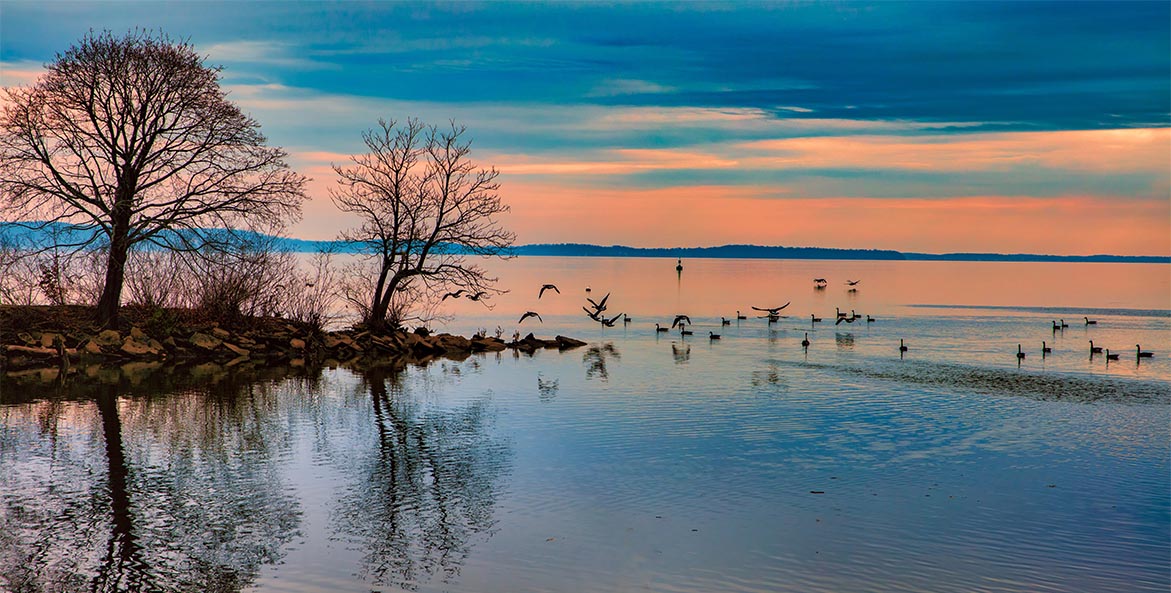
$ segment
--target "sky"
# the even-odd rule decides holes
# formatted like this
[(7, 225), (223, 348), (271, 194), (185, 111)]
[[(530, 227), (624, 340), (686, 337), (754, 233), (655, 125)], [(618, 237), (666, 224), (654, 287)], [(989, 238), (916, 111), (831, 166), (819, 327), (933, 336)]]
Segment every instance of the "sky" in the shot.
[(188, 40), (214, 65), (223, 66), (222, 83), (235, 103), (259, 121), (270, 143), (288, 150), (292, 167), (310, 177), (310, 200), (291, 236), (327, 240), (355, 222), (333, 208), (328, 192), (336, 183), (332, 167), (364, 149), (360, 135), (383, 118), (443, 124), (454, 119), (468, 128), (476, 163), (500, 170), (501, 199), (512, 208), (503, 221), (522, 244), (573, 242), (659, 247), (743, 244), (893, 249), (901, 251), (1171, 255), (1171, 2), (584, 3), (56, 2), (5, 0), (0, 6), (0, 86), (30, 85), (49, 62), (92, 29), (121, 33), (138, 26)]

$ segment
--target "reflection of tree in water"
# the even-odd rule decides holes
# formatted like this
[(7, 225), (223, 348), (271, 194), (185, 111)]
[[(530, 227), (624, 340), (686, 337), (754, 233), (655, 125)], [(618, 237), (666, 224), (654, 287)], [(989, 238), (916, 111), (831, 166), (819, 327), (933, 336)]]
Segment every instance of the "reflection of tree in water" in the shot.
[(751, 374), (751, 385), (756, 388), (771, 387), (778, 387), (787, 388), (787, 384), (780, 370), (779, 364), (774, 360), (769, 360), (767, 367), (768, 368), (753, 370)]
[(677, 345), (674, 341), (671, 345), (673, 357), (675, 364), (685, 364), (690, 360), (691, 350), (691, 346), (687, 344)]
[(358, 477), (335, 507), (335, 529), (365, 550), (363, 561), (364, 578), (377, 585), (389, 585), (413, 591), (424, 581), (437, 576), (445, 581), (457, 575), (475, 536), (489, 536), (495, 521), (491, 513), (502, 487), (501, 479), (509, 469), (511, 451), (507, 443), (488, 434), (492, 415), (486, 403), (478, 400), (458, 409), (441, 410), (424, 405), (403, 387), (402, 372), (389, 369), (364, 370), (360, 389), (369, 390), (377, 432), (377, 449), (360, 452)]
[(539, 372), (537, 378), (538, 397), (541, 402), (547, 403), (553, 400), (556, 396), (559, 390), (559, 379), (545, 379)]
[(600, 346), (590, 346), (583, 355), (583, 363), (587, 364), (586, 373), (587, 379), (599, 378), (604, 381), (608, 381), (609, 376), (607, 366), (607, 360), (611, 358), (615, 360), (621, 360), (621, 355), (612, 343), (607, 343)]
[[(103, 369), (58, 385), (24, 385), (21, 403), (4, 407), (0, 435), (0, 521), (0, 589), (19, 591), (237, 591), (251, 583), (261, 564), (278, 561), (281, 545), (292, 537), (298, 522), (296, 502), (288, 496), (271, 462), (282, 431), (280, 415), (272, 413), (277, 394), (271, 385), (241, 372), (216, 376), (187, 371), (176, 373), (149, 364), (121, 369)], [(206, 393), (191, 389), (195, 385), (209, 386)], [(21, 415), (35, 417), (37, 422), (25, 422)]]

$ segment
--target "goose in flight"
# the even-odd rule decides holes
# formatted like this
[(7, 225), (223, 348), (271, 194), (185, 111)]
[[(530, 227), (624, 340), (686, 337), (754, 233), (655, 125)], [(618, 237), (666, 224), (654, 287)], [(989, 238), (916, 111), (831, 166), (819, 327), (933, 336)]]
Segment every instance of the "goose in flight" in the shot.
[(673, 328), (685, 321), (688, 325), (692, 323), (690, 319), (687, 315), (681, 314), (677, 314), (675, 317), (671, 327)]
[(582, 309), (591, 319), (595, 321), (601, 322), (605, 319), (600, 316), (600, 312), (595, 311), (591, 311), (583, 306)]
[(771, 316), (778, 316), (780, 311), (787, 307), (792, 302), (790, 301), (781, 306), (777, 307), (767, 308), (761, 308), (753, 306), (751, 308), (756, 311), (767, 312)]
[(447, 293), (443, 295), (441, 301), (445, 300), (448, 298), (457, 298), (461, 296), (465, 291), (461, 289), (454, 292)]
[(487, 293), (482, 291), (471, 295), (467, 295), (466, 298), (473, 301), (480, 301)]
[(611, 293), (607, 293), (601, 300), (596, 302), (592, 299), (587, 297), (587, 299), (598, 313), (606, 310), (606, 303)]
[(543, 294), (546, 290), (553, 290), (560, 295), (559, 289), (553, 284), (543, 284), (539, 292), (538, 299), (540, 299)]
[(523, 322), (526, 319), (532, 317), (536, 317), (539, 322), (543, 323), (543, 320), (538, 313), (531, 311), (526, 311), (520, 318), (518, 321), (518, 324)]
[(621, 313), (611, 318), (607, 319), (603, 317), (601, 322), (604, 326), (609, 327), (614, 327), (615, 323), (618, 319), (622, 318), (624, 314)]
[(855, 286), (860, 283), (860, 280), (848, 280), (847, 279), (846, 284), (850, 286)]

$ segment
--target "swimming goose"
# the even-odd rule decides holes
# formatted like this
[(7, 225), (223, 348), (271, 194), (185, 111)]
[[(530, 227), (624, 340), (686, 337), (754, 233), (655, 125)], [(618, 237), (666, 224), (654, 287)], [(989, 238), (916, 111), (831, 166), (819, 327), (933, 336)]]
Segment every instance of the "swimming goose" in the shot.
[(804, 339), (802, 340), (801, 344), (804, 348), (808, 348), (810, 344), (810, 342), (808, 339), (808, 334), (807, 331), (804, 335)]
[(1103, 350), (1102, 347), (1095, 347), (1093, 341), (1091, 340), (1089, 341), (1090, 347), (1090, 353), (1091, 355), (1097, 353), (1102, 353)]
[(1026, 358), (1026, 354), (1023, 352), (1021, 344), (1018, 344), (1018, 350), (1017, 355), (1016, 355), (1018, 360)]
[(1048, 353), (1052, 353), (1052, 348), (1047, 346), (1046, 342), (1044, 341), (1041, 343), (1043, 344), (1042, 351), (1043, 356)]
[(1153, 352), (1147, 351), (1142, 351), (1140, 346), (1136, 344), (1136, 350), (1138, 358), (1153, 358)]
[(718, 334), (714, 334), (714, 332), (709, 332), (709, 339), (712, 340), (718, 340), (722, 337)]
[(900, 344), (899, 349), (900, 353), (904, 353), (908, 351), (908, 347), (905, 346), (904, 343), (903, 339), (900, 339)]
[(656, 328), (656, 332), (662, 332), (664, 333), (669, 331), (669, 328), (660, 326), (661, 325), (657, 323), (655, 324)]
[(726, 326), (731, 325), (731, 320), (729, 320), (723, 317), (721, 317), (721, 324), (722, 326)]
[(1105, 353), (1107, 361), (1114, 360), (1119, 360), (1119, 356), (1121, 356), (1117, 353), (1110, 353), (1109, 349), (1106, 349)]
[(738, 309), (736, 312), (736, 319), (739, 320), (746, 320), (747, 316), (746, 315), (742, 315), (740, 311)]
[(811, 323), (817, 323), (822, 322), (822, 318), (819, 318), (814, 315), (816, 314), (811, 314)]
[(1097, 320), (1091, 320), (1087, 318), (1089, 317), (1084, 317), (1086, 326), (1087, 325), (1094, 325), (1098, 323)]
[(690, 330), (687, 330), (685, 325), (681, 324), (679, 325), (680, 329), (681, 336), (684, 336), (693, 335), (694, 332)]
[(876, 321), (877, 320), (873, 318), (869, 315), (867, 315), (866, 318), (867, 323), (872, 323)]
[(1064, 329), (1069, 327), (1067, 323), (1062, 319), (1060, 321), (1060, 328)]

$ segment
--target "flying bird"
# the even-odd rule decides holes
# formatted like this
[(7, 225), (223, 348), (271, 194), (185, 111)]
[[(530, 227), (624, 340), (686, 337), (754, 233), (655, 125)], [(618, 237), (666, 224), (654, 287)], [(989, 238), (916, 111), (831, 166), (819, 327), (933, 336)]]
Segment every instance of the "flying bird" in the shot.
[(624, 316), (621, 313), (609, 319), (606, 319), (603, 317), (601, 322), (604, 326), (609, 327), (614, 327), (616, 321)]
[(526, 319), (532, 317), (536, 317), (539, 321), (543, 323), (543, 320), (538, 313), (531, 311), (527, 311), (522, 315), (518, 321), (518, 323), (522, 323)]
[(543, 284), (539, 292), (538, 299), (540, 299), (544, 292), (549, 289), (553, 290), (560, 295), (559, 289), (553, 284)]
[(814, 281), (816, 285), (823, 285), (827, 284), (827, 280), (823, 278), (815, 278)]
[(690, 318), (686, 315), (681, 314), (677, 314), (675, 317), (673, 322), (671, 326), (673, 328), (682, 323), (680, 322), (686, 321), (687, 324), (691, 324)]
[(611, 293), (607, 293), (600, 301), (596, 302), (592, 299), (587, 297), (587, 299), (598, 313), (606, 310), (606, 303)]
[(474, 294), (468, 295), (466, 297), (467, 299), (478, 302), (482, 298), (488, 294), (482, 291)]
[(465, 291), (461, 289), (454, 292), (444, 294), (441, 300), (445, 300), (448, 298), (457, 298), (461, 296)]
[(600, 312), (595, 311), (591, 311), (583, 306), (582, 308), (586, 313), (589, 317), (595, 321), (602, 322), (604, 318), (599, 317)]
[(847, 279), (846, 284), (850, 286), (855, 286), (860, 283), (860, 280), (848, 280)]
[(753, 306), (752, 309), (757, 311), (768, 312), (770, 316), (777, 316), (779, 313), (779, 311), (787, 307), (792, 302), (790, 301), (781, 306), (777, 307), (769, 308), (761, 308)]

